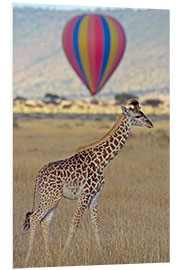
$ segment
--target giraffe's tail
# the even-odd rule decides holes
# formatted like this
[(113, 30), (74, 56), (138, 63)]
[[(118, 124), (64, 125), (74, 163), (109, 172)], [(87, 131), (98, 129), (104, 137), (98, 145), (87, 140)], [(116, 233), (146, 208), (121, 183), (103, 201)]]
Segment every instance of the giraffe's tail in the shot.
[(25, 220), (23, 226), (24, 230), (26, 230), (26, 232), (29, 228), (30, 230), (30, 217), (33, 212), (27, 212), (26, 215)]
[(32, 215), (37, 204), (37, 199), (38, 193), (37, 195), (38, 191), (38, 185), (36, 180), (35, 189), (34, 187), (34, 192), (33, 205), (32, 210), (31, 212), (27, 212), (25, 218), (25, 220), (23, 226), (24, 230), (26, 230), (26, 231), (30, 229), (30, 216)]

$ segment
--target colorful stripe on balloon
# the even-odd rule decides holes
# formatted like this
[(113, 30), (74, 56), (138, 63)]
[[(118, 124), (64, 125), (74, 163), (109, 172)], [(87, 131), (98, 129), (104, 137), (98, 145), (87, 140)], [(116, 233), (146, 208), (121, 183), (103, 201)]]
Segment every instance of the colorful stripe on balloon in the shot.
[(72, 19), (66, 26), (63, 33), (63, 44), (66, 55), (69, 61), (75, 70), (78, 75), (90, 91), (91, 95), (95, 95), (96, 93), (100, 91), (111, 75), (119, 63), (123, 55), (125, 47), (125, 35), (123, 29), (119, 23), (113, 18), (109, 16), (97, 15), (81, 15), (83, 16), (78, 16)]

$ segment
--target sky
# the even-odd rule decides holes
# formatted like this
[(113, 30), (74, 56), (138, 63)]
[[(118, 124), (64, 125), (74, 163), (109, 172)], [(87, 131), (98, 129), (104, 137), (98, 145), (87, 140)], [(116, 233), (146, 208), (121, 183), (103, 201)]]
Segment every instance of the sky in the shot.
[[(44, 9), (59, 10), (72, 10), (77, 9), (88, 10), (92, 10), (92, 11), (98, 8), (99, 7), (102, 9), (115, 9), (115, 7), (110, 7), (96, 6), (91, 6), (75, 5), (60, 5), (44, 4), (36, 4), (20, 3), (13, 3), (13, 7), (23, 8), (26, 7), (40, 8)], [(117, 8), (119, 8), (118, 6)]]

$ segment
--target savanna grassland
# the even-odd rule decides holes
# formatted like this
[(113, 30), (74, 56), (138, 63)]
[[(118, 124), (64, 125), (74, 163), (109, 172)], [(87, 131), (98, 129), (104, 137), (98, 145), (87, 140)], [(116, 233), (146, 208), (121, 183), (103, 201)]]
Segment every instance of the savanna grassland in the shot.
[[(50, 225), (50, 233), (49, 242), (52, 262), (50, 266), (58, 266), (91, 265), (165, 262), (169, 262), (169, 120), (153, 120), (155, 128), (151, 129), (134, 127), (125, 146), (120, 153), (105, 170), (106, 182), (99, 197), (99, 214), (102, 251), (99, 255), (91, 228), (89, 211), (84, 214), (66, 257), (61, 256), (62, 251), (77, 202), (72, 200), (63, 199), (56, 210), (54, 217)], [(114, 117), (105, 118), (99, 117), (93, 119), (67, 118), (50, 118), (40, 119), (30, 118), (26, 119), (20, 118), (14, 123), (14, 146), (13, 203), (13, 228), (14, 268), (23, 267), (28, 245), (29, 232), (23, 231), (23, 224), (26, 212), (31, 211), (32, 207), (35, 179), (39, 170), (43, 165), (52, 161), (63, 159), (72, 155), (78, 146), (92, 142), (105, 134), (111, 127), (115, 121)], [(36, 233), (32, 255), (28, 267), (46, 267), (46, 262), (43, 238), (39, 226)]]

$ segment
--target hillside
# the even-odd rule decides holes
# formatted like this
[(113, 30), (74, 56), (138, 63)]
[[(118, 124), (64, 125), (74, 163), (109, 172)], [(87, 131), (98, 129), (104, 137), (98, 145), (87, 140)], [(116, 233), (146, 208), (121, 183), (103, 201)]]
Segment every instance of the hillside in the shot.
[[(61, 41), (61, 37), (63, 29), (68, 20), (77, 15), (82, 13), (82, 11), (60, 11), (25, 8), (22, 9), (14, 8), (13, 15), (13, 74), (14, 96), (23, 96), (27, 98), (42, 98), (47, 92), (52, 93), (72, 99), (75, 98), (88, 97), (89, 93), (79, 79), (69, 64), (64, 54)], [(135, 11), (131, 9), (122, 9), (108, 10), (98, 10), (98, 13), (110, 15), (116, 18), (123, 26), (126, 34), (127, 44), (124, 56), (119, 66), (101, 92), (98, 97), (108, 97), (120, 92), (154, 90), (162, 91), (169, 88), (169, 11), (165, 10), (141, 10)]]

